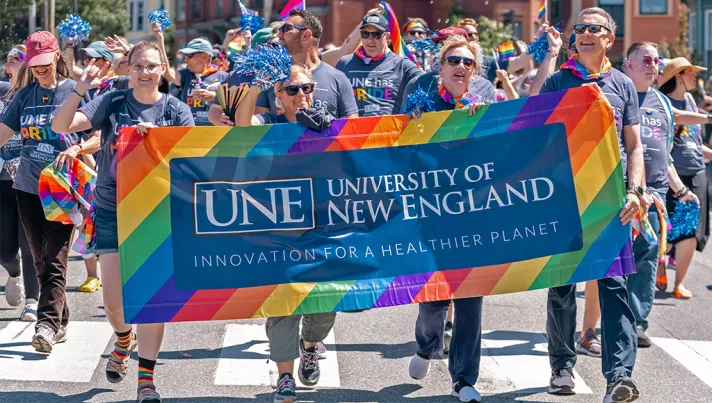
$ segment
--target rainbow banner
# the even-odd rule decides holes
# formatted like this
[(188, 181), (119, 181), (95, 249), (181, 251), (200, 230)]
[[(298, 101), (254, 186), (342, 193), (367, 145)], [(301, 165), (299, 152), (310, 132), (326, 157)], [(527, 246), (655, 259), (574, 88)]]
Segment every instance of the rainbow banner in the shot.
[(462, 110), (427, 113), (413, 121), (405, 115), (336, 120), (321, 133), (297, 124), (264, 125), (246, 128), (212, 127), (157, 128), (144, 137), (131, 128), (124, 129), (118, 141), (118, 224), (125, 319), (130, 323), (218, 320), (294, 315), (385, 307), (422, 302), (538, 289), (635, 272), (629, 228), (621, 225), (618, 214), (626, 199), (613, 111), (596, 85), (484, 106), (472, 117)]

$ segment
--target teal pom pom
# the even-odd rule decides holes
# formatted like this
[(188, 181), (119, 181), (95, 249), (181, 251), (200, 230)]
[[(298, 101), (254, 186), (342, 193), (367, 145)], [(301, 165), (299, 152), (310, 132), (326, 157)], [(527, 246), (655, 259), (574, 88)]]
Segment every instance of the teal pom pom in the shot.
[(77, 14), (68, 15), (66, 19), (61, 22), (58, 27), (59, 29), (60, 37), (65, 40), (70, 39), (75, 43), (80, 43), (85, 41), (88, 39), (91, 29), (91, 25)]
[(292, 62), (292, 58), (283, 46), (275, 46), (271, 44), (259, 46), (251, 51), (239, 54), (235, 61), (234, 74), (250, 77), (253, 77), (251, 81), (251, 85), (258, 86), (264, 90), (272, 86), (278, 82), (289, 80)]
[(149, 13), (148, 20), (149, 23), (156, 23), (160, 26), (162, 30), (164, 30), (171, 26), (171, 21), (168, 12), (164, 8), (159, 8)]
[(668, 233), (668, 237), (670, 240), (674, 240), (686, 235), (694, 233), (699, 224), (700, 207), (697, 203), (690, 201), (682, 203), (678, 200), (674, 200), (675, 209), (670, 216), (670, 224), (672, 227)]
[(417, 115), (427, 112), (435, 112), (435, 104), (431, 97), (419, 86), (417, 90), (411, 94), (407, 96), (406, 100), (401, 110), (401, 114), (406, 114), (413, 119)]

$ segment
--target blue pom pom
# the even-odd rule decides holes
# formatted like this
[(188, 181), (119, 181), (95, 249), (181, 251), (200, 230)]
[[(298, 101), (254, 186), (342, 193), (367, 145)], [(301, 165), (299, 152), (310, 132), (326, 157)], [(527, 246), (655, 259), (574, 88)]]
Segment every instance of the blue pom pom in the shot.
[[(532, 55), (534, 60), (538, 63), (542, 63), (549, 49), (547, 37), (547, 33), (545, 31), (535, 42), (531, 42), (528, 47), (528, 53)], [(561, 32), (561, 28), (558, 25), (554, 27), (557, 31)]]
[(149, 13), (148, 20), (149, 23), (156, 23), (160, 26), (162, 30), (164, 30), (171, 26), (171, 21), (169, 16), (168, 11), (162, 8), (159, 8)]
[(88, 39), (91, 29), (91, 25), (77, 14), (69, 15), (59, 25), (59, 31), (61, 39), (71, 39), (73, 43), (78, 43), (86, 41)]
[(292, 62), (292, 58), (284, 46), (275, 46), (271, 45), (261, 45), (251, 51), (239, 53), (235, 60), (234, 73), (237, 75), (252, 77), (251, 85), (258, 86), (264, 90), (274, 85), (275, 83), (289, 80)]
[(682, 236), (694, 233), (698, 226), (699, 222), (700, 207), (697, 203), (690, 201), (682, 203), (678, 200), (674, 201), (675, 208), (670, 217), (670, 224), (672, 228), (668, 233), (668, 239), (673, 240), (680, 238)]
[(246, 14), (242, 14), (240, 21), (240, 28), (243, 30), (249, 29), (253, 34), (264, 27), (264, 18), (254, 15)]
[(431, 39), (427, 38), (425, 39), (411, 41), (408, 45), (414, 55), (422, 67), (427, 73), (439, 69), (438, 47)]
[(431, 97), (419, 86), (417, 90), (411, 94), (407, 96), (406, 100), (401, 110), (401, 114), (406, 114), (412, 118), (426, 112), (435, 112), (435, 104)]

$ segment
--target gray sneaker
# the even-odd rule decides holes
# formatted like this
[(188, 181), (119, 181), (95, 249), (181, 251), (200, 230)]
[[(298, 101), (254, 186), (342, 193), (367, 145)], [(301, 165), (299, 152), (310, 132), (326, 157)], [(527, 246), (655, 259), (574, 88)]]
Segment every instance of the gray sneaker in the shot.
[(32, 303), (33, 302), (26, 302), (25, 306), (20, 316), (20, 320), (24, 322), (37, 322), (37, 311), (38, 305), (36, 302)]
[(574, 388), (575, 388), (573, 369), (569, 368), (564, 368), (564, 369), (553, 371), (551, 376), (548, 394), (565, 395), (571, 395), (575, 394)]
[(606, 394), (603, 400), (604, 403), (628, 403), (637, 400), (640, 396), (640, 392), (636, 383), (629, 377), (622, 377), (617, 379), (608, 385)]
[(56, 342), (56, 335), (53, 330), (46, 326), (38, 326), (37, 330), (32, 340), (32, 345), (37, 352), (47, 353), (48, 354), (52, 352), (53, 347)]
[(25, 292), (24, 285), (22, 278), (22, 275), (15, 277), (8, 277), (5, 287), (5, 298), (9, 306), (19, 306), (23, 301)]
[(55, 344), (65, 342), (67, 339), (67, 327), (65, 326), (60, 326), (60, 327), (57, 332), (55, 338)]
[(281, 375), (278, 381), (277, 388), (273, 401), (273, 403), (297, 403), (296, 392), (296, 386), (295, 381), (291, 374), (286, 373)]

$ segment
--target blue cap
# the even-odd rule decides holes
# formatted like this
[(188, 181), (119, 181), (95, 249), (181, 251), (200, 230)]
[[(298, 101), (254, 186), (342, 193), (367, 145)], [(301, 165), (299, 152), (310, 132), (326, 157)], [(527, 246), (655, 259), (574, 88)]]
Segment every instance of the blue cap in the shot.
[(206, 53), (212, 56), (213, 52), (212, 46), (207, 40), (200, 38), (191, 40), (188, 44), (187, 47), (179, 50), (178, 52), (184, 54), (184, 55), (196, 53)]
[(363, 19), (362, 23), (359, 28), (361, 29), (367, 26), (372, 26), (382, 31), (388, 31), (388, 23), (386, 19), (382, 14), (378, 13), (373, 13), (365, 16)]
[(85, 48), (79, 49), (84, 52), (91, 57), (97, 59), (102, 58), (110, 62), (114, 62), (114, 55), (108, 48), (104, 41), (97, 41), (93, 42)]

